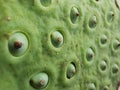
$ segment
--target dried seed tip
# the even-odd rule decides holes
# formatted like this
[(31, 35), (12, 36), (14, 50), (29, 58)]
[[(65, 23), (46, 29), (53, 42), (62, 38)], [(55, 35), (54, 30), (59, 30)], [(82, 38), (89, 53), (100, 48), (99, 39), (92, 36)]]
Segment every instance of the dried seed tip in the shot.
[(100, 67), (102, 71), (106, 70), (107, 65), (105, 61), (103, 61), (100, 63)]
[(86, 57), (88, 61), (92, 60), (94, 56), (94, 51), (90, 48), (89, 48), (86, 53)]
[(52, 2), (52, 0), (40, 0), (41, 4), (46, 7), (50, 5)]
[(87, 86), (88, 90), (96, 90), (96, 87), (94, 83), (89, 83)]
[(63, 43), (63, 35), (58, 31), (54, 31), (51, 35), (51, 41), (53, 45), (53, 46), (58, 47), (60, 47)]
[(68, 80), (69, 79), (73, 77), (75, 75), (76, 71), (75, 65), (72, 63), (70, 63), (67, 68), (67, 74), (66, 72), (67, 76)]
[(94, 14), (94, 16), (90, 17), (89, 24), (90, 29), (91, 28), (95, 28), (97, 24), (97, 18)]
[(14, 33), (9, 37), (8, 42), (8, 46), (10, 53), (14, 56), (20, 56), (25, 53), (28, 48), (28, 40), (26, 36), (22, 33)]
[(118, 9), (120, 9), (120, 0), (115, 0), (115, 3)]
[(106, 35), (102, 35), (101, 38), (101, 44), (105, 44), (107, 41), (107, 36)]
[(76, 23), (77, 20), (79, 16), (79, 13), (78, 8), (74, 7), (72, 7), (70, 14), (70, 18), (72, 22), (72, 23)]
[(114, 74), (118, 72), (119, 70), (119, 68), (117, 64), (114, 64), (112, 67), (112, 73), (114, 73)]
[(45, 73), (40, 73), (34, 76), (30, 79), (30, 84), (33, 88), (37, 89), (41, 89), (46, 87), (48, 83), (48, 75)]

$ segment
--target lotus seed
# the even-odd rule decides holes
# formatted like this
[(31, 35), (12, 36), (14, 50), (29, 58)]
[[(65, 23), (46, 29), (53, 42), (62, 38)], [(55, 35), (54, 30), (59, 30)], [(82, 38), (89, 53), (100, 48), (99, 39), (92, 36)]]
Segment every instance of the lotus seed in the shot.
[(107, 36), (106, 35), (102, 35), (101, 38), (101, 44), (105, 44), (107, 41)]
[(95, 28), (97, 24), (97, 19), (95, 15), (91, 17), (90, 16), (89, 25), (90, 28)]
[(77, 8), (76, 7), (72, 7), (70, 14), (70, 18), (72, 22), (72, 23), (76, 23), (77, 20), (79, 16), (79, 12)]
[(50, 0), (40, 0), (41, 4), (46, 7), (50, 5), (52, 1)]
[(36, 89), (41, 89), (46, 87), (48, 83), (48, 75), (45, 73), (40, 73), (36, 75), (31, 78), (30, 83), (31, 86)]
[(8, 46), (10, 53), (14, 56), (22, 56), (20, 55), (24, 54), (28, 47), (28, 40), (26, 36), (22, 33), (13, 33), (12, 36), (11, 34), (8, 42)]
[(92, 60), (94, 56), (94, 50), (93, 52), (92, 48), (88, 48), (87, 52), (86, 53), (86, 57), (88, 61)]
[(113, 11), (110, 11), (108, 14), (107, 18), (108, 22), (112, 22), (114, 19), (115, 14), (114, 13)]
[(100, 65), (101, 70), (104, 71), (106, 69), (107, 65), (105, 61), (102, 61)]
[(119, 70), (119, 68), (117, 64), (114, 64), (112, 67), (112, 73), (114, 73), (114, 74), (118, 72)]
[(71, 64), (68, 65), (67, 70), (67, 78), (69, 79), (73, 77), (75, 75), (76, 71), (75, 65), (71, 63)]
[(93, 83), (89, 83), (88, 86), (88, 90), (96, 90), (95, 84)]

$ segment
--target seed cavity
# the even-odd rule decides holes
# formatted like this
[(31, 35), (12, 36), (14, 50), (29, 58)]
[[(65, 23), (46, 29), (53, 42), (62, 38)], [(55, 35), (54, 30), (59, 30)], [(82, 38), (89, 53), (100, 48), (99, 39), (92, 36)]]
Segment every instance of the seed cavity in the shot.
[(107, 36), (106, 35), (102, 35), (100, 39), (101, 44), (103, 44), (103, 45), (107, 43)]
[(109, 11), (111, 12), (108, 12), (107, 16), (107, 20), (108, 22), (112, 22), (114, 19), (115, 15), (113, 11)]
[(51, 35), (51, 41), (54, 47), (58, 48), (59, 47), (63, 45), (63, 35), (58, 31), (54, 31)]
[(74, 76), (76, 72), (76, 68), (74, 64), (75, 63), (70, 63), (67, 68), (67, 74), (66, 72), (67, 76), (68, 80), (69, 79), (73, 77)]
[(120, 41), (116, 40), (114, 40), (113, 47), (116, 51), (120, 46)]
[(28, 40), (26, 36), (27, 35), (25, 35), (22, 33), (13, 33), (9, 38), (8, 42), (8, 46), (10, 53), (14, 56), (20, 56), (25, 53), (28, 48)]
[(104, 61), (103, 60), (100, 64), (100, 69), (103, 71), (105, 71), (107, 67), (107, 63)]
[(48, 7), (52, 2), (52, 0), (40, 0), (41, 4), (46, 7)]
[(89, 83), (87, 86), (88, 90), (96, 90), (96, 87), (94, 83)]
[(112, 73), (114, 74), (118, 73), (119, 69), (118, 65), (117, 64), (113, 64), (112, 69)]
[(115, 3), (118, 9), (120, 9), (120, 0), (115, 0)]
[(73, 24), (77, 22), (79, 15), (79, 13), (78, 8), (74, 7), (73, 6), (70, 13), (70, 17), (71, 21)]
[(88, 61), (91, 61), (94, 57), (94, 52), (92, 48), (88, 48), (86, 53), (86, 57)]
[(95, 28), (97, 24), (97, 17), (94, 15), (90, 17), (89, 22), (89, 27), (91, 28)]
[(33, 88), (38, 89), (42, 89), (46, 87), (48, 83), (48, 75), (46, 73), (42, 72), (43, 73), (40, 73), (34, 76), (30, 79), (30, 84)]

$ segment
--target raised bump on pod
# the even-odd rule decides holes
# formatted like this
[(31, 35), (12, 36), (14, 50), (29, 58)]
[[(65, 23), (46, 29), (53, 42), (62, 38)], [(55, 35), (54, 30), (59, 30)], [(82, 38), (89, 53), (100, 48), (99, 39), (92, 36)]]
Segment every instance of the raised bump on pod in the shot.
[(33, 88), (37, 89), (41, 89), (46, 87), (48, 83), (48, 75), (45, 73), (40, 73), (34, 76), (30, 79), (30, 84)]
[(73, 77), (74, 76), (76, 72), (76, 68), (74, 64), (72, 63), (70, 63), (67, 68), (67, 74), (66, 72), (67, 76), (68, 80), (69, 79)]
[(51, 41), (54, 47), (60, 47), (63, 43), (63, 35), (58, 31), (54, 31), (53, 33), (52, 31), (51, 37)]
[(70, 14), (70, 18), (72, 22), (72, 23), (76, 23), (77, 20), (79, 16), (79, 12), (77, 8), (76, 7), (72, 7)]

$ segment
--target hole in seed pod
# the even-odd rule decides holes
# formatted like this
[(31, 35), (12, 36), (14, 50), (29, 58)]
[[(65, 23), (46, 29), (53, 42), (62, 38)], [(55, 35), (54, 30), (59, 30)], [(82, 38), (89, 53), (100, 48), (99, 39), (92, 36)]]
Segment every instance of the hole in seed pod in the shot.
[(109, 87), (108, 86), (104, 86), (103, 90), (109, 90)]
[(115, 63), (112, 67), (112, 73), (114, 74), (118, 73), (119, 69), (118, 65), (116, 64)]
[(95, 28), (97, 24), (97, 19), (95, 15), (93, 16), (91, 16), (89, 22), (89, 27), (91, 28)]
[(114, 40), (113, 47), (116, 51), (120, 46), (120, 41), (116, 40)]
[(88, 61), (91, 61), (94, 57), (94, 52), (92, 48), (88, 48), (87, 52), (86, 53), (86, 57)]
[(76, 7), (72, 7), (70, 14), (70, 17), (71, 21), (73, 24), (76, 23), (79, 16), (79, 12), (77, 8)]
[(105, 61), (101, 61), (100, 65), (100, 69), (103, 71), (105, 71), (107, 67), (107, 63)]
[(75, 74), (76, 72), (76, 68), (74, 63), (70, 63), (67, 67), (67, 73), (66, 74), (68, 79), (72, 78)]
[(50, 0), (40, 0), (41, 4), (46, 7), (50, 5), (52, 1)]
[(120, 9), (120, 0), (115, 0), (115, 3), (118, 9)]
[(102, 35), (100, 40), (101, 44), (106, 44), (107, 42), (107, 36), (106, 35)]
[(53, 46), (58, 48), (58, 47), (62, 46), (63, 42), (63, 35), (58, 31), (54, 31), (53, 33), (52, 31), (51, 37), (51, 41), (53, 45)]
[(8, 46), (10, 53), (14, 56), (19, 56), (25, 53), (28, 47), (28, 40), (26, 36), (22, 33), (13, 33), (10, 37), (8, 41)]
[(38, 89), (42, 89), (46, 87), (48, 83), (48, 75), (45, 73), (40, 73), (34, 76), (30, 79), (30, 84), (33, 88)]
[(89, 90), (96, 90), (96, 87), (94, 83), (89, 83), (87, 87), (88, 89)]
[(110, 11), (107, 15), (107, 20), (108, 22), (112, 22), (114, 19), (115, 15), (113, 11)]

